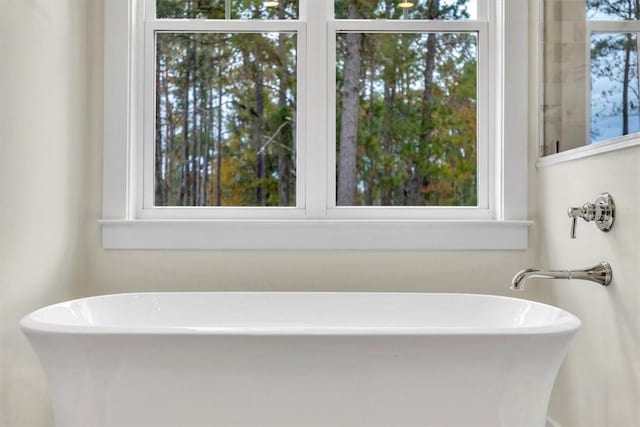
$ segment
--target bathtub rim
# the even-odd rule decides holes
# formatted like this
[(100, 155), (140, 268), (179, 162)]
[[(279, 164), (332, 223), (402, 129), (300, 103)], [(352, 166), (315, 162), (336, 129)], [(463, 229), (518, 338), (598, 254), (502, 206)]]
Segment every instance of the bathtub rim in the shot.
[[(410, 292), (305, 292), (251, 291), (169, 291), (165, 292), (127, 292), (97, 295), (66, 300), (39, 308), (23, 316), (19, 322), (21, 330), (27, 335), (38, 334), (54, 334), (88, 336), (96, 335), (131, 336), (141, 335), (156, 336), (279, 336), (298, 337), (321, 336), (367, 336), (371, 337), (408, 336), (500, 336), (574, 334), (580, 329), (582, 322), (576, 315), (562, 308), (532, 300), (500, 295), (468, 293)], [(194, 295), (203, 294), (269, 294), (296, 294), (377, 295), (422, 295), (467, 296), (525, 302), (565, 313), (567, 317), (562, 321), (550, 324), (533, 326), (490, 327), (475, 327), (471, 326), (457, 327), (410, 326), (369, 327), (357, 326), (352, 327), (338, 326), (309, 327), (301, 326), (243, 326), (239, 327), (145, 326), (132, 327), (93, 325), (75, 325), (46, 322), (35, 320), (32, 315), (59, 305), (108, 297), (124, 297), (128, 296), (186, 294)]]

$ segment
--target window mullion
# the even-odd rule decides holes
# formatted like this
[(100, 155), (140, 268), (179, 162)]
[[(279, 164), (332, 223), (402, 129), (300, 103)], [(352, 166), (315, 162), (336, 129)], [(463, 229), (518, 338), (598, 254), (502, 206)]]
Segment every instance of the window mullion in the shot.
[(188, 33), (227, 32), (233, 33), (252, 32), (296, 32), (300, 30), (303, 25), (297, 21), (268, 21), (258, 20), (252, 21), (198, 20), (174, 20), (165, 19), (161, 20), (150, 20), (145, 25), (155, 31), (178, 32)]
[(501, 103), (498, 95), (500, 79), (498, 69), (491, 70), (491, 66), (496, 63), (498, 55), (497, 49), (492, 49), (490, 43), (489, 25), (478, 32), (477, 107), (477, 179), (478, 207), (489, 210), (493, 216), (496, 212), (496, 196), (494, 191), (495, 185), (496, 170), (490, 166), (497, 163), (496, 155), (499, 151), (496, 146), (499, 138), (499, 131), (497, 126), (490, 126), (489, 123), (498, 116), (497, 110)]
[(490, 19), (491, 15), (491, 9), (490, 0), (477, 0), (477, 19), (481, 21), (487, 21)]
[(586, 20), (586, 30), (587, 34), (600, 32), (607, 33), (630, 32), (640, 32), (640, 21), (608, 21)]
[(502, 147), (501, 179), (502, 211), (497, 219), (508, 220), (526, 217), (527, 213), (527, 144), (517, 142), (527, 140), (527, 103), (521, 101), (527, 99), (528, 75), (528, 53), (526, 48), (528, 35), (528, 0), (504, 0), (496, 3), (501, 7), (495, 12), (495, 22), (493, 27), (503, 43), (497, 43), (503, 50), (496, 62), (502, 72), (501, 97), (503, 103), (501, 111)]
[(335, 31), (342, 32), (376, 33), (387, 32), (392, 33), (415, 32), (431, 32), (444, 33), (451, 32), (455, 33), (460, 32), (468, 32), (479, 31), (486, 26), (486, 21), (436, 21), (422, 20), (402, 21), (380, 20), (335, 20), (333, 24)]
[(310, 218), (322, 218), (326, 216), (327, 209), (328, 191), (327, 178), (329, 172), (327, 165), (328, 148), (327, 141), (328, 137), (327, 124), (328, 109), (327, 105), (329, 96), (327, 88), (328, 82), (328, 68), (335, 65), (327, 63), (328, 53), (327, 43), (328, 39), (327, 24), (331, 11), (332, 1), (302, 0), (305, 4), (305, 9), (307, 20), (307, 38), (306, 51), (310, 53), (306, 58), (306, 87), (300, 89), (306, 94), (306, 102), (300, 113), (300, 118), (306, 123), (306, 134), (305, 141), (306, 157), (304, 167), (306, 173), (304, 177), (306, 185), (305, 198), (306, 216)]
[(143, 133), (143, 146), (141, 151), (138, 151), (140, 160), (138, 164), (142, 166), (138, 168), (138, 187), (139, 191), (137, 216), (141, 216), (143, 210), (153, 208), (154, 202), (154, 167), (155, 145), (155, 78), (156, 38), (155, 33), (151, 25), (147, 24), (144, 31), (144, 42), (143, 71), (144, 75), (143, 82), (143, 101), (142, 110), (140, 114), (143, 118), (141, 124), (144, 128)]
[(231, 5), (231, 0), (225, 0), (225, 18), (226, 20), (230, 20), (231, 18), (231, 9), (232, 3)]

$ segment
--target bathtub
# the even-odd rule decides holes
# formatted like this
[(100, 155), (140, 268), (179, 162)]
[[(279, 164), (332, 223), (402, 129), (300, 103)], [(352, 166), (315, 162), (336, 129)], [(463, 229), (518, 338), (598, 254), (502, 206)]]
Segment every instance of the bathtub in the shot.
[(577, 317), (558, 308), (525, 300), (495, 296), (456, 294), (361, 293), (142, 293), (90, 297), (48, 306), (25, 316), (20, 323), (43, 365), (48, 377), (55, 422), (58, 427), (369, 427), (454, 426), (467, 427), (528, 426), (543, 427), (552, 385), (571, 339), (581, 325)]

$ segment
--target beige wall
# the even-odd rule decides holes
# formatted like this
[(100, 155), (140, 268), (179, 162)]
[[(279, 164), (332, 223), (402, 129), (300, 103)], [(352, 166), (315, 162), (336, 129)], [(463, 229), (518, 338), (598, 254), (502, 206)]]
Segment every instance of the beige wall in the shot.
[(0, 0), (0, 426), (7, 427), (51, 426), (51, 418), (43, 373), (37, 360), (17, 326), (19, 317), (40, 306), (70, 297), (84, 272), (86, 239), (81, 233), (85, 218), (85, 198), (89, 188), (84, 184), (87, 170), (85, 160), (90, 143), (87, 137), (87, 87), (85, 2), (77, 0)]
[[(541, 264), (550, 268), (585, 267), (605, 260), (611, 263), (615, 275), (611, 288), (604, 288), (585, 282), (539, 282), (534, 285), (544, 289), (543, 300), (571, 311), (583, 320), (583, 328), (571, 347), (556, 384), (550, 407), (550, 415), (564, 427), (640, 427), (640, 285), (640, 223), (637, 216), (640, 211), (640, 146), (594, 157), (546, 167), (539, 170), (537, 179), (539, 186)], [(603, 190), (611, 193), (617, 205), (617, 218), (613, 230), (607, 234), (599, 231), (594, 224), (578, 223), (577, 240), (568, 239), (569, 221), (566, 215), (566, 206), (581, 206), (585, 201), (592, 201)]]

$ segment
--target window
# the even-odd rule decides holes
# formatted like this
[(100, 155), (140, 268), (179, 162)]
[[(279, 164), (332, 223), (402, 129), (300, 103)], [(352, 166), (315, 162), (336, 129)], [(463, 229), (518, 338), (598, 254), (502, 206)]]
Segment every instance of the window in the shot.
[(590, 127), (589, 142), (594, 143), (640, 132), (640, 88), (638, 54), (639, 49), (640, 17), (639, 3), (617, 0), (587, 0), (586, 5), (587, 30), (590, 52)]
[(103, 246), (116, 248), (369, 249), (516, 249), (526, 247), (526, 35), (527, 1), (477, 0), (366, 1), (362, 0), (114, 0), (105, 4), (105, 161)]

